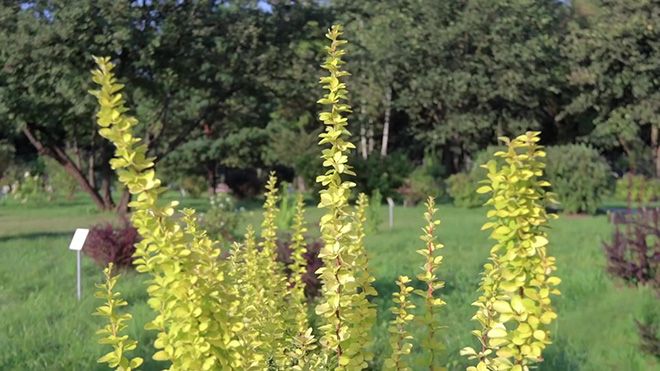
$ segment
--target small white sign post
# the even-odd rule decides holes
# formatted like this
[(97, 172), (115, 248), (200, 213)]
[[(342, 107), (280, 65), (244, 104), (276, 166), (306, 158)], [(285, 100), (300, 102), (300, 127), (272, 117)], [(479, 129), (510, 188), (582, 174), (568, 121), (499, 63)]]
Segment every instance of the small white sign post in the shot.
[(69, 250), (75, 250), (77, 255), (76, 258), (77, 266), (76, 270), (77, 282), (77, 298), (79, 302), (82, 296), (81, 277), (81, 251), (88, 234), (90, 230), (86, 229), (78, 228), (76, 230), (69, 246)]
[(389, 197), (387, 197), (387, 201), (389, 206), (389, 228), (392, 229), (394, 224), (394, 208), (395, 204), (393, 199)]

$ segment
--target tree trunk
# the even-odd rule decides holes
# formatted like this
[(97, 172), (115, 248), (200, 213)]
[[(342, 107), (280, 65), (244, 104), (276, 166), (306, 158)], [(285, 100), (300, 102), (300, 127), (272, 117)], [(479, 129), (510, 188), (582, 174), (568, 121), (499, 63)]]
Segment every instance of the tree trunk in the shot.
[(208, 165), (207, 163), (207, 174), (208, 192), (209, 196), (214, 196), (215, 194), (216, 186), (217, 182), (215, 164), (213, 164), (209, 163)]
[(637, 166), (636, 162), (634, 158), (634, 154), (629, 147), (626, 141), (620, 137), (618, 137), (619, 144), (620, 144), (624, 151), (624, 152), (628, 158), (629, 166), (629, 170), (633, 173), (637, 173)]
[(25, 125), (22, 129), (22, 131), (41, 156), (48, 156), (52, 158), (64, 167), (65, 171), (77, 181), (81, 187), (92, 199), (92, 200), (99, 210), (106, 210), (106, 206), (101, 196), (97, 190), (92, 187), (79, 168), (76, 167), (74, 163), (64, 150), (55, 146), (45, 146), (34, 134), (29, 125)]
[(101, 181), (101, 188), (104, 206), (104, 209), (107, 210), (114, 209), (115, 207), (114, 202), (112, 198), (110, 177), (106, 174)]
[(296, 187), (299, 193), (300, 192), (305, 192), (306, 190), (306, 186), (305, 181), (303, 177), (299, 175), (296, 175), (295, 180)]
[(385, 114), (383, 126), (382, 142), (381, 149), (381, 156), (384, 157), (387, 155), (389, 134), (390, 124), (391, 104), (392, 96), (392, 90), (388, 87), (385, 99)]
[(657, 126), (653, 125), (651, 129), (651, 135), (652, 149), (654, 153), (655, 161), (655, 176), (660, 178), (660, 147), (658, 137), (659, 135)]
[(121, 198), (119, 203), (117, 207), (117, 211), (120, 216), (124, 219), (127, 219), (128, 211), (129, 213), (129, 208), (128, 204), (130, 203), (131, 199), (131, 195), (127, 188), (124, 188), (122, 192)]
[(367, 143), (368, 141), (367, 147), (367, 151), (368, 155), (372, 153), (373, 153), (374, 148), (373, 127), (373, 122), (369, 121), (368, 123), (367, 132)]
[(366, 129), (364, 124), (363, 123), (360, 127), (360, 150), (361, 156), (365, 161), (368, 157), (367, 146), (367, 142)]
[(88, 165), (88, 178), (90, 185), (94, 188), (96, 188), (96, 184), (95, 163), (95, 158), (94, 153), (89, 154)]

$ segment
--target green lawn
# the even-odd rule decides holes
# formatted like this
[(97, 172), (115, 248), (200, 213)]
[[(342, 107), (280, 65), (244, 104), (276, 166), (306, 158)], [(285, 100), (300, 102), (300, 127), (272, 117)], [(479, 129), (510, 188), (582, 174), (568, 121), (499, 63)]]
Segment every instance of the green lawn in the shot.
[[(105, 369), (95, 362), (104, 350), (97, 343), (94, 332), (100, 321), (91, 315), (96, 304), (92, 294), (93, 284), (101, 279), (101, 270), (88, 259), (84, 259), (83, 299), (80, 303), (75, 300), (75, 254), (66, 249), (73, 229), (112, 219), (113, 215), (97, 213), (82, 196), (72, 202), (39, 206), (8, 204), (0, 205), (0, 370), (88, 370)], [(547, 350), (540, 370), (606, 370), (627, 371), (660, 369), (656, 361), (638, 352), (638, 340), (634, 322), (644, 310), (660, 310), (650, 291), (627, 288), (612, 281), (605, 272), (601, 241), (609, 236), (610, 228), (605, 216), (592, 217), (562, 217), (552, 224), (550, 253), (556, 256), (563, 295), (555, 300), (560, 319), (552, 326), (556, 341)], [(464, 369), (466, 363), (457, 353), (462, 346), (474, 345), (469, 331), (476, 326), (470, 319), (473, 313), (470, 304), (476, 296), (480, 268), (487, 256), (489, 244), (486, 233), (479, 231), (486, 211), (482, 209), (466, 210), (440, 204), (439, 215), (442, 221), (438, 236), (445, 245), (443, 252), (445, 258), (440, 274), (447, 284), (442, 294), (448, 304), (440, 314), (445, 326), (444, 339), (447, 344), (446, 362), (450, 370)], [(377, 300), (380, 314), (375, 347), (378, 361), (382, 361), (387, 351), (386, 322), (395, 279), (400, 274), (415, 276), (422, 259), (415, 252), (421, 242), (418, 238), (422, 221), (422, 208), (397, 208), (395, 216), (395, 228), (390, 230), (383, 224), (380, 233), (367, 237), (367, 245), (380, 296)], [(163, 368), (151, 359), (153, 334), (140, 328), (151, 317), (141, 277), (130, 273), (120, 281), (120, 290), (128, 301), (134, 317), (129, 332), (140, 341), (138, 353), (147, 360), (143, 369), (153, 370)], [(309, 210), (310, 223), (318, 220), (318, 210)], [(259, 213), (253, 210), (248, 215), (252, 222), (258, 223)], [(200, 206), (205, 202), (198, 200), (186, 200), (185, 205)], [(386, 208), (381, 209), (385, 221)]]

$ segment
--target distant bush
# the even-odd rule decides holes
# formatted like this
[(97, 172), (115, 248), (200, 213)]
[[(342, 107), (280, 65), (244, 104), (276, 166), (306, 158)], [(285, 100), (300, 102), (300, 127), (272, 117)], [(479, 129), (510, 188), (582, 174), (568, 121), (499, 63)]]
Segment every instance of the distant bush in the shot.
[(366, 211), (366, 230), (371, 233), (379, 231), (379, 227), (383, 222), (383, 217), (381, 213), (382, 197), (380, 191), (376, 189), (369, 198), (369, 205)]
[(194, 197), (199, 197), (203, 194), (208, 191), (208, 185), (205, 179), (201, 176), (189, 175), (181, 178), (178, 183), (180, 189), (187, 195)]
[(10, 168), (14, 157), (15, 149), (13, 145), (6, 140), (0, 140), (0, 178), (4, 177), (4, 173)]
[(498, 159), (493, 155), (504, 148), (500, 146), (490, 146), (476, 154), (471, 164), (468, 172), (463, 172), (451, 175), (446, 181), (446, 189), (455, 206), (470, 208), (482, 206), (488, 198), (483, 195), (477, 194), (478, 182), (486, 177), (487, 170), (480, 167), (493, 158)]
[[(302, 279), (305, 284), (305, 296), (309, 299), (319, 297), (322, 283), (315, 272), (324, 265), (319, 255), (323, 245), (322, 241), (318, 239), (307, 239), (305, 251), (303, 255), (307, 263), (306, 273), (302, 275)], [(277, 260), (285, 265), (287, 275), (291, 275), (292, 271), (289, 267), (294, 263), (290, 246), (292, 242), (290, 238), (281, 238), (277, 240)]]
[(635, 203), (639, 203), (646, 204), (650, 202), (658, 200), (660, 193), (660, 181), (657, 179), (651, 179), (641, 175), (627, 173), (619, 179), (617, 179), (615, 189), (615, 198), (620, 201), (629, 201)]
[(660, 291), (660, 209), (654, 208), (628, 212), (613, 218), (615, 228), (611, 242), (603, 243), (607, 259), (607, 269), (610, 274), (623, 280), (627, 283), (634, 286), (648, 285)]
[[(660, 209), (656, 208), (651, 209), (629, 210), (625, 213), (618, 213), (612, 218), (615, 228), (611, 241), (603, 243), (604, 250), (607, 260), (607, 271), (613, 276), (622, 280), (630, 286), (649, 286), (654, 290), (656, 296), (660, 298)], [(645, 312), (641, 320), (636, 320), (637, 329), (640, 337), (640, 346), (641, 350), (656, 357), (660, 358), (660, 319), (656, 310), (651, 310)]]
[(438, 180), (431, 175), (423, 165), (416, 168), (405, 181), (404, 186), (398, 189), (399, 193), (404, 197), (404, 201), (406, 205), (415, 205), (427, 199), (428, 195), (435, 198), (441, 195), (441, 186)]
[(483, 195), (476, 193), (477, 180), (471, 177), (470, 174), (464, 173), (459, 173), (451, 175), (446, 181), (447, 191), (455, 206), (471, 208), (481, 206), (485, 201)]
[(609, 166), (605, 159), (592, 147), (582, 144), (570, 144), (550, 147), (547, 150), (547, 158), (546, 176), (552, 185), (552, 190), (557, 196), (563, 210), (568, 213), (595, 213), (603, 197), (609, 193), (613, 177)]
[(236, 201), (229, 193), (218, 193), (210, 198), (210, 209), (205, 213), (199, 215), (199, 221), (201, 226), (205, 228), (210, 237), (216, 240), (220, 240), (230, 242), (234, 241), (239, 237), (238, 226), (243, 222), (243, 216), (241, 211), (236, 208)]
[(276, 217), (275, 223), (280, 230), (288, 230), (292, 226), (295, 215), (296, 198), (290, 183), (286, 182), (281, 182), (280, 187), (280, 192), (281, 196), (279, 206), (279, 212)]
[(50, 198), (46, 191), (44, 180), (42, 176), (37, 174), (32, 174), (29, 172), (25, 172), (22, 177), (13, 188), (12, 191), (14, 198), (22, 203), (30, 203), (47, 201)]
[(45, 156), (43, 160), (48, 186), (49, 185), (54, 196), (68, 199), (72, 199), (79, 187), (78, 182), (64, 170), (64, 167), (59, 164), (54, 160)]
[(109, 223), (101, 224), (92, 227), (83, 247), (83, 252), (94, 260), (99, 265), (104, 267), (111, 263), (118, 268), (128, 268), (132, 267), (133, 257), (135, 250), (135, 245), (140, 239), (138, 232), (130, 223), (126, 222), (120, 226), (116, 226)]
[(422, 164), (414, 169), (406, 179), (403, 186), (396, 190), (404, 197), (404, 205), (415, 205), (425, 200), (430, 196), (434, 198), (440, 197), (444, 195), (444, 185), (442, 181), (446, 174), (446, 170), (439, 160), (434, 151), (427, 151), (424, 156), (424, 160)]
[(405, 180), (412, 170), (412, 165), (405, 154), (398, 152), (394, 152), (383, 158), (377, 155), (372, 155), (367, 159), (357, 158), (353, 159), (355, 171), (356, 175), (354, 181), (357, 193), (361, 193), (370, 194), (377, 189), (380, 191), (383, 197), (388, 197), (399, 198), (400, 196), (397, 190), (404, 185)]

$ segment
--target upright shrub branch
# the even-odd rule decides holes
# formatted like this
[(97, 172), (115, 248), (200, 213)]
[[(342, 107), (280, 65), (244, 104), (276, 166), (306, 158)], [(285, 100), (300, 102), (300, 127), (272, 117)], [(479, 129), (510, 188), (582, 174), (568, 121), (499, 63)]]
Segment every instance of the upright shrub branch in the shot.
[(408, 329), (409, 324), (414, 318), (414, 314), (410, 311), (416, 307), (410, 300), (410, 294), (414, 289), (408, 286), (410, 279), (406, 276), (400, 276), (397, 281), (397, 285), (400, 291), (393, 294), (393, 298), (394, 306), (390, 309), (395, 316), (391, 322), (388, 330), (390, 334), (390, 343), (392, 350), (391, 356), (384, 361), (384, 368), (389, 370), (406, 371), (411, 370), (405, 358), (411, 351), (413, 347), (412, 340), (413, 338)]
[(557, 316), (551, 305), (550, 295), (558, 295), (559, 291), (555, 288), (561, 280), (551, 274), (556, 270), (555, 259), (547, 254), (547, 221), (557, 216), (546, 213), (545, 202), (554, 202), (553, 195), (544, 190), (551, 184), (540, 179), (543, 174), (545, 152), (539, 144), (539, 132), (528, 132), (512, 140), (500, 138), (509, 149), (494, 154), (505, 162), (500, 167), (493, 159), (483, 166), (488, 170), (487, 178), (476, 192), (492, 194), (486, 205), (491, 207), (487, 214), (489, 220), (482, 229), (492, 229), (491, 238), (496, 241), (490, 252), (489, 262), (485, 264), (481, 282), (482, 295), (472, 304), (478, 308), (473, 319), (481, 323), (481, 329), (473, 331), (481, 344), (481, 349), (477, 351), (469, 347), (463, 349), (460, 353), (478, 361), (477, 367), (470, 367), (469, 370), (528, 370), (530, 366), (543, 360), (542, 351), (550, 342), (550, 332), (547, 327)]
[(101, 338), (100, 343), (112, 345), (113, 350), (98, 359), (98, 363), (107, 363), (109, 367), (114, 368), (120, 371), (130, 371), (137, 368), (143, 363), (143, 358), (137, 357), (132, 359), (126, 358), (126, 353), (133, 350), (137, 347), (137, 341), (129, 339), (128, 335), (121, 334), (127, 327), (126, 322), (130, 321), (132, 317), (129, 313), (121, 314), (117, 312), (118, 309), (127, 305), (126, 301), (122, 299), (119, 292), (114, 291), (119, 275), (113, 274), (113, 263), (111, 262), (103, 271), (105, 279), (104, 283), (95, 285), (98, 289), (95, 294), (96, 297), (106, 300), (104, 304), (96, 309), (95, 315), (103, 316), (107, 319), (108, 323), (101, 329), (96, 332)]
[(175, 218), (177, 201), (160, 207), (157, 202), (160, 194), (165, 191), (153, 168), (153, 159), (146, 156), (147, 147), (141, 139), (135, 137), (133, 133), (138, 120), (128, 114), (121, 92), (123, 86), (117, 82), (112, 71), (114, 66), (108, 58), (95, 58), (97, 69), (92, 72), (94, 82), (99, 85), (99, 89), (91, 92), (97, 99), (100, 107), (97, 116), (100, 135), (109, 140), (115, 145), (115, 156), (110, 162), (119, 179), (135, 197), (130, 205), (134, 211), (130, 219), (143, 239), (136, 247), (135, 262), (138, 271), (151, 274), (148, 305), (157, 313), (156, 318), (146, 325), (147, 329), (159, 331), (154, 345), (159, 350), (152, 357), (157, 360), (169, 361), (173, 370), (192, 369), (207, 370), (215, 368), (238, 368), (243, 364), (244, 351), (239, 334), (239, 320), (230, 309), (237, 300), (226, 286), (224, 262), (218, 259), (220, 251), (198, 226), (192, 210), (184, 210)]
[[(362, 338), (355, 331), (355, 326), (351, 326), (351, 318), (370, 317), (365, 311), (366, 305), (354, 305), (364, 300), (354, 297), (358, 292), (358, 285), (355, 271), (356, 257), (354, 224), (348, 206), (349, 191), (356, 184), (342, 179), (342, 175), (355, 175), (348, 163), (348, 152), (356, 147), (346, 139), (351, 134), (346, 130), (347, 118), (343, 116), (350, 112), (350, 106), (344, 103), (347, 99), (346, 85), (341, 81), (349, 73), (342, 70), (344, 50), (340, 47), (347, 42), (340, 39), (341, 27), (334, 25), (325, 36), (332, 41), (326, 49), (328, 56), (322, 67), (328, 71), (329, 75), (321, 78), (322, 86), (329, 92), (317, 102), (328, 108), (318, 116), (325, 126), (324, 132), (320, 134), (320, 145), (328, 145), (322, 150), (323, 166), (327, 168), (324, 175), (318, 176), (316, 180), (324, 187), (320, 192), (320, 200), (319, 207), (327, 210), (321, 219), (320, 228), (324, 246), (319, 256), (323, 259), (325, 266), (317, 270), (323, 282), (322, 290), (324, 301), (316, 307), (316, 313), (323, 318), (324, 323), (320, 328), (323, 334), (321, 339), (322, 345), (336, 357), (339, 370), (357, 370), (366, 368), (371, 357)], [(371, 324), (359, 324), (360, 328)]]
[(437, 294), (437, 290), (444, 287), (444, 282), (438, 279), (436, 272), (442, 262), (443, 258), (439, 253), (439, 249), (445, 247), (436, 241), (435, 231), (436, 227), (440, 224), (440, 220), (435, 219), (435, 214), (437, 210), (435, 206), (435, 199), (429, 196), (425, 204), (427, 209), (424, 215), (426, 225), (422, 228), (423, 233), (420, 238), (425, 244), (424, 248), (417, 250), (417, 253), (424, 257), (425, 262), (422, 268), (422, 273), (418, 274), (417, 278), (426, 285), (425, 290), (415, 290), (415, 293), (423, 299), (423, 314), (417, 318), (424, 330), (425, 335), (420, 341), (422, 349), (426, 353), (421, 366), (430, 370), (440, 370), (439, 361), (439, 351), (444, 348), (443, 344), (438, 338), (441, 326), (437, 318), (439, 308), (446, 304)]

